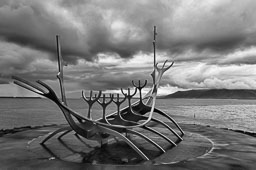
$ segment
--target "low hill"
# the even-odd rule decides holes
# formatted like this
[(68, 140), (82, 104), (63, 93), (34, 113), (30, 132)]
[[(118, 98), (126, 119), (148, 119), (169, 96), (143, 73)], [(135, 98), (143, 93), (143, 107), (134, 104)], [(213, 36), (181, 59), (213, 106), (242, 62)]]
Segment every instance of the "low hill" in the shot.
[(238, 89), (208, 89), (206, 90), (195, 90), (183, 91), (179, 91), (175, 93), (160, 97), (163, 98), (204, 98), (223, 99), (256, 99), (256, 90)]

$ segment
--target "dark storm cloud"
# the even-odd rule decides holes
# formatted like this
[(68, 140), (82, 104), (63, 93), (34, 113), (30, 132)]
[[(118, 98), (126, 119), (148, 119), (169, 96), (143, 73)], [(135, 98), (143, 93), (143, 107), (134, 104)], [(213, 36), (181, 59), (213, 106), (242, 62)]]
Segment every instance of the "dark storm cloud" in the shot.
[(252, 65), (256, 64), (256, 47), (248, 47), (250, 48), (242, 49), (238, 49), (236, 50), (232, 53), (226, 55), (226, 56), (215, 61), (210, 61), (213, 63), (220, 65)]
[(41, 52), (41, 51), (25, 47), (23, 47), (13, 43), (4, 42), (0, 41), (0, 78), (4, 79), (5, 81), (9, 82), (12, 75), (14, 75), (21, 76), (25, 78), (29, 78), (31, 80), (35, 80), (39, 78), (49, 79), (53, 79), (53, 74), (52, 73), (57, 71), (57, 67), (56, 69), (57, 64), (53, 62), (52, 62), (48, 59), (49, 57), (48, 53)]
[(74, 65), (79, 58), (84, 58), (88, 61), (94, 56), (101, 52), (112, 52), (117, 53), (122, 57), (130, 57), (139, 51), (152, 52), (152, 31), (153, 25), (157, 25), (159, 34), (158, 39), (158, 47), (160, 50), (182, 52), (189, 47), (198, 50), (210, 49), (217, 52), (228, 51), (239, 46), (244, 46), (250, 44), (255, 44), (255, 39), (250, 38), (255, 32), (256, 28), (254, 23), (255, 19), (254, 10), (256, 6), (254, 1), (239, 2), (229, 1), (222, 2), (218, 1), (209, 3), (204, 1), (200, 3), (189, 1), (157, 1), (83, 1), (79, 0), (75, 2), (65, 1), (42, 1), (22, 0), (20, 1), (6, 0), (1, 2), (0, 11), (0, 36), (8, 41), (16, 43), (52, 53), (55, 57), (55, 34), (61, 35), (61, 40), (63, 52), (65, 59)]
[(42, 3), (38, 1), (5, 1), (5, 3), (2, 3), (0, 7), (0, 36), (3, 37), (6, 41), (17, 43), (24, 46), (27, 46), (55, 54), (56, 52), (55, 35), (60, 34), (62, 35), (63, 39), (67, 39), (70, 41), (63, 41), (63, 54), (70, 55), (86, 55), (83, 45), (78, 43), (78, 36), (76, 35), (76, 31), (72, 26), (66, 27), (58, 20), (62, 20), (62, 18), (58, 18), (50, 13), (46, 10), (47, 7)]
[[(113, 90), (122, 88), (126, 89), (129, 87), (133, 87), (132, 82), (133, 79), (135, 83), (139, 80), (143, 81), (147, 80), (151, 83), (151, 79), (150, 75), (144, 72), (136, 72), (128, 74), (126, 71), (117, 71), (119, 72), (112, 70), (102, 70), (95, 73), (86, 73), (89, 75), (94, 75), (91, 77), (86, 77), (79, 79), (81, 80), (76, 80), (80, 85), (83, 89), (90, 90), (105, 90), (103, 89)], [(150, 83), (147, 85), (151, 85)]]
[[(161, 62), (167, 59), (175, 61), (175, 66), (163, 78), (161, 86), (170, 84), (179, 88), (201, 88), (224, 87), (228, 84), (232, 87), (254, 87), (250, 80), (249, 72), (243, 71), (249, 69), (253, 73), (253, 66), (256, 62), (255, 58), (256, 50), (256, 17), (255, 13), (256, 1), (250, 0), (239, 1), (223, 0), (207, 0), (203, 1), (185, 0), (161, 0), (157, 1), (141, 0), (137, 1), (99, 0), (46, 0), (42, 1), (28, 0), (1, 0), (0, 5), (0, 74), (1, 83), (9, 82), (8, 78), (14, 74), (31, 80), (42, 79), (50, 82), (56, 79), (56, 48), (55, 35), (60, 35), (62, 51), (65, 60), (70, 66), (65, 67), (65, 78), (68, 88), (105, 89), (128, 88), (131, 84), (131, 79), (147, 79), (151, 81), (148, 61), (152, 61), (152, 37), (153, 26), (157, 25), (157, 61)], [(103, 62), (97, 59), (102, 55), (107, 55)], [(246, 72), (241, 77), (240, 72)]]

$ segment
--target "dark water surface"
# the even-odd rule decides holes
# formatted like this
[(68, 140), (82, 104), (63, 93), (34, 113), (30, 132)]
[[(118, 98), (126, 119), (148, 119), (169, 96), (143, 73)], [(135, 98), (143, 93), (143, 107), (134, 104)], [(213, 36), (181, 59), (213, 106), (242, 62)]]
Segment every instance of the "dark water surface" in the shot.
[[(157, 99), (157, 107), (165, 111), (172, 116), (179, 122), (186, 123), (192, 123), (215, 126), (216, 127), (223, 127), (248, 131), (256, 132), (256, 100), (246, 100), (224, 99)], [(55, 124), (66, 123), (64, 117), (58, 107), (52, 102), (47, 99), (30, 99), (32, 98), (25, 99), (20, 98), (16, 99), (8, 98), (0, 98), (0, 129), (7, 129), (15, 127), (28, 126), (34, 126), (48, 124)], [(87, 111), (87, 104), (81, 99), (69, 99), (68, 102), (69, 106), (81, 114), (86, 115)], [(101, 118), (102, 109), (96, 104), (93, 108), (93, 118)], [(111, 105), (107, 108), (109, 113), (113, 112), (117, 108), (113, 105)]]

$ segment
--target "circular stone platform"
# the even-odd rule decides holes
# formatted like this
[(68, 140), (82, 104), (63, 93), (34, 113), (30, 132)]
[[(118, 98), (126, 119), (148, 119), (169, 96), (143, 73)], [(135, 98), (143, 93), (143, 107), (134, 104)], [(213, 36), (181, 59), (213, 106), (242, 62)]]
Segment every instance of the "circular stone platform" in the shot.
[[(185, 131), (184, 141), (180, 142), (177, 147), (172, 148), (165, 153), (159, 156), (157, 150), (151, 146), (142, 145), (149, 151), (147, 154), (151, 153), (152, 161), (141, 161), (135, 152), (125, 145), (125, 143), (120, 142), (117, 144), (114, 138), (108, 145), (100, 147), (97, 143), (89, 143), (83, 139), (76, 138), (75, 134), (71, 133), (61, 139), (53, 138), (46, 142), (44, 147), (39, 144), (43, 137), (60, 126), (43, 127), (39, 128), (20, 130), (18, 132), (6, 134), (0, 137), (0, 167), (4, 169), (18, 169), (22, 168), (37, 169), (64, 169), (86, 169), (145, 169), (168, 169), (172, 168), (177, 169), (214, 169), (218, 168), (223, 169), (254, 169), (256, 166), (256, 138), (248, 135), (227, 130), (220, 129), (196, 125), (180, 124)], [(163, 129), (158, 129), (163, 133)]]
[[(122, 141), (116, 138), (112, 138), (109, 140), (107, 145), (102, 145), (97, 142), (85, 139), (78, 136), (73, 133), (68, 134), (62, 138), (58, 140), (58, 134), (49, 140), (43, 145), (40, 145), (40, 142), (48, 135), (40, 136), (29, 141), (28, 146), (28, 150), (34, 153), (40, 157), (51, 159), (58, 159), (63, 161), (79, 163), (104, 164), (121, 165), (130, 165), (150, 163), (153, 164), (170, 164), (185, 160), (192, 159), (203, 155), (209, 152), (212, 148), (212, 142), (207, 138), (199, 134), (195, 133), (187, 132), (182, 141), (177, 144), (179, 145), (175, 147), (166, 140), (147, 131), (142, 131), (139, 127), (136, 131), (150, 137), (162, 147), (167, 151), (163, 155), (155, 146), (137, 136), (133, 135), (129, 135), (129, 139), (136, 143), (145, 154), (149, 157), (151, 161), (145, 162), (129, 145)], [(170, 136), (170, 131), (163, 128), (153, 128), (167, 136)], [(197, 149), (195, 152), (195, 147)]]

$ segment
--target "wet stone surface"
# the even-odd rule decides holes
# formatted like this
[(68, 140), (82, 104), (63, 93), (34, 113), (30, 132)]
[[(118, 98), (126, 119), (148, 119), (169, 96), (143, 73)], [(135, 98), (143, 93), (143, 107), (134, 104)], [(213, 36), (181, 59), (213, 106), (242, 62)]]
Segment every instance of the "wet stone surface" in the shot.
[[(216, 170), (216, 168), (223, 169), (244, 169), (253, 170), (256, 166), (256, 138), (248, 135), (228, 130), (214, 128), (197, 125), (180, 124), (185, 131), (184, 141), (180, 142), (178, 146), (168, 150), (165, 154), (159, 154), (159, 151), (153, 146), (149, 146), (147, 142), (132, 136), (133, 140), (137, 141), (141, 146), (146, 148), (145, 153), (154, 159), (150, 161), (142, 161), (139, 156), (124, 143), (115, 141), (115, 139), (109, 141), (109, 145), (100, 147), (99, 143), (89, 143), (83, 139), (81, 141), (74, 136), (73, 132), (63, 137), (62, 142), (55, 137), (45, 143), (45, 147), (39, 144), (40, 140), (48, 133), (60, 127), (56, 126), (29, 129), (19, 130), (15, 133), (5, 134), (0, 138), (0, 152), (5, 154), (0, 154), (0, 167), (3, 169), (78, 169), (138, 169), (208, 169)], [(164, 142), (159, 144), (165, 144)]]
[[(40, 143), (47, 135), (37, 137), (31, 140), (28, 145), (28, 150), (34, 153), (43, 157), (56, 158), (64, 161), (80, 163), (103, 164), (125, 164), (129, 165), (142, 164), (145, 162), (128, 144), (121, 140), (117, 138), (110, 138), (106, 144), (102, 145), (96, 141), (88, 140), (81, 138), (77, 136), (72, 132), (60, 139), (56, 138), (59, 136), (54, 137), (45, 143), (45, 145), (40, 145)], [(166, 152), (162, 153), (159, 149), (147, 141), (142, 138), (138, 136), (129, 134), (127, 137), (149, 158), (152, 162), (150, 163), (161, 163), (161, 161), (165, 161), (166, 163), (175, 162), (200, 156), (208, 152), (212, 147), (212, 145), (210, 141), (200, 135), (196, 134), (188, 133), (184, 137), (184, 141), (178, 142), (178, 139), (168, 131), (165, 130), (167, 129), (155, 127), (156, 130), (169, 137), (170, 139), (177, 140), (177, 145), (179, 145), (175, 147), (166, 140), (156, 135), (146, 131), (140, 129), (136, 129), (137, 132), (143, 133), (143, 134), (159, 144)], [(180, 154), (175, 150), (179, 150), (182, 146), (182, 153), (187, 152), (191, 153), (191, 147), (192, 149), (199, 144), (201, 145), (200, 149), (196, 152), (192, 152), (192, 154), (184, 154), (187, 156), (180, 156)]]

